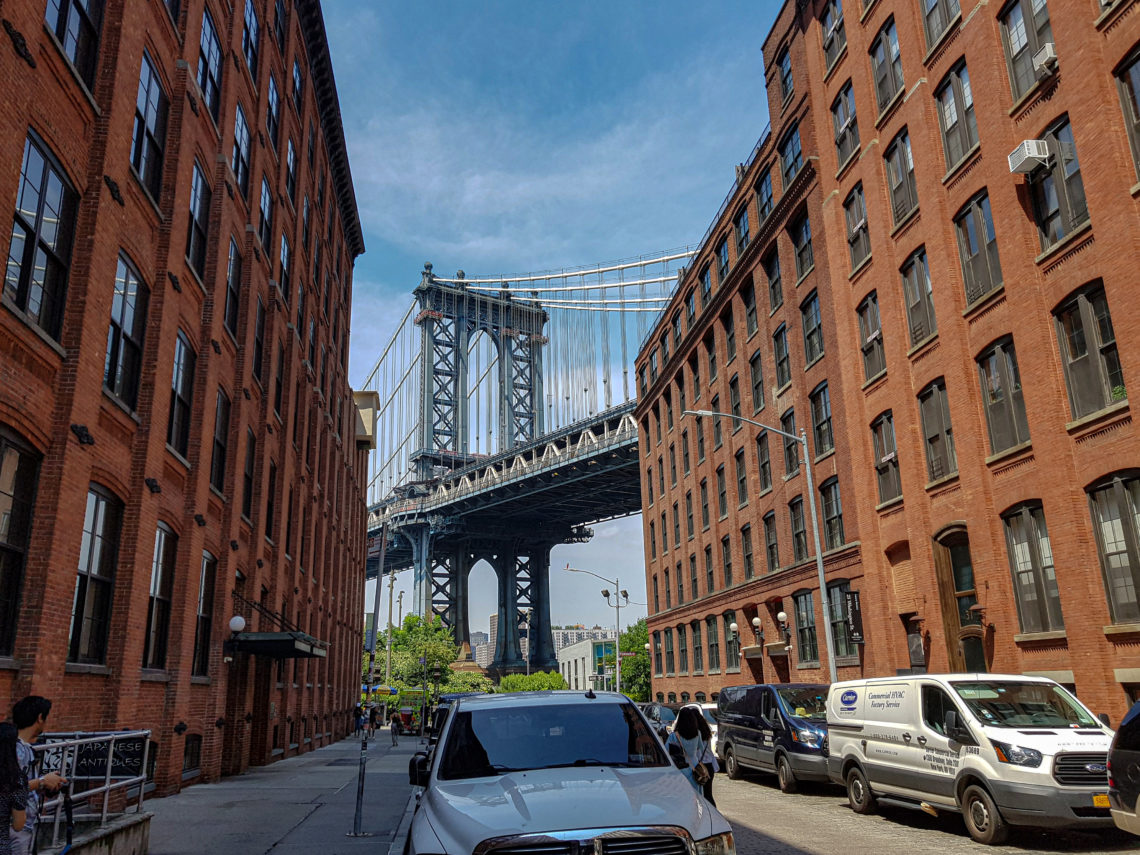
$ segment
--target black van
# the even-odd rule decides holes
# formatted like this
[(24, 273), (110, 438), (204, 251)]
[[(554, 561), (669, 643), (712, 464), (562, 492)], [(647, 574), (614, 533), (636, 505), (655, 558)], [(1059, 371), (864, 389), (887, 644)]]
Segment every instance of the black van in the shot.
[(744, 768), (776, 773), (781, 791), (795, 792), (799, 781), (828, 781), (826, 714), (827, 684), (766, 684), (724, 687), (718, 696), (718, 753), (722, 766), (730, 778), (739, 778)]
[(1109, 788), (1108, 798), (1112, 816), (1116, 825), (1122, 829), (1140, 836), (1140, 701), (1137, 701), (1125, 717), (1116, 733), (1108, 754)]

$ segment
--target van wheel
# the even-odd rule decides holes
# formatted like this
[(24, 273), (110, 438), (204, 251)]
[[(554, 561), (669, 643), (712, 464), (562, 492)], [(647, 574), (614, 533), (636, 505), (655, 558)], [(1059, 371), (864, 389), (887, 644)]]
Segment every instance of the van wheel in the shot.
[(968, 832), (975, 841), (989, 845), (1001, 844), (1008, 838), (1009, 826), (1000, 813), (990, 794), (981, 786), (974, 784), (966, 788), (961, 799), (962, 812)]
[(736, 758), (733, 747), (731, 745), (725, 748), (725, 768), (727, 776), (731, 779), (735, 780), (740, 778), (742, 773)]
[(876, 806), (876, 802), (864, 773), (856, 765), (849, 770), (846, 780), (849, 803), (853, 812), (860, 814), (868, 814), (874, 812)]
[(786, 756), (782, 754), (777, 757), (776, 770), (779, 788), (784, 793), (794, 793), (798, 791), (798, 783), (794, 775), (789, 762)]

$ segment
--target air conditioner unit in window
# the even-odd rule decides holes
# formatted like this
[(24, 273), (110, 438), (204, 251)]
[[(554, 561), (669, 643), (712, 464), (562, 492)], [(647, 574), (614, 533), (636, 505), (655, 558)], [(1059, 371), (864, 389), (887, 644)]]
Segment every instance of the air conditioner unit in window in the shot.
[(1046, 42), (1033, 56), (1033, 66), (1036, 77), (1040, 80), (1046, 78), (1056, 70), (1058, 63), (1054, 42)]
[(1036, 169), (1047, 164), (1049, 157), (1048, 146), (1044, 140), (1024, 140), (1008, 157), (1009, 169), (1012, 174), (1027, 174), (1032, 172)]

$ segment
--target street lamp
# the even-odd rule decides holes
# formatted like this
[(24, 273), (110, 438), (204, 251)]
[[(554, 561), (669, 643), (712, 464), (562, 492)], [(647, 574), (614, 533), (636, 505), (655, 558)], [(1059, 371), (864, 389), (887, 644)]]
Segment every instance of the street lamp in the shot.
[(799, 436), (738, 415), (708, 410), (683, 410), (682, 415), (721, 417), (738, 420), (795, 441), (802, 446), (808, 495), (811, 514), (821, 605), (824, 618), (824, 630), (830, 681), (834, 683), (837, 679), (835, 660), (835, 650), (830, 618), (831, 618), (821, 546), (820, 532), (809, 451), (805, 429), (801, 427), (801, 432)]
[(564, 569), (569, 572), (585, 573), (613, 585), (615, 590), (613, 594), (607, 589), (602, 589), (602, 594), (608, 605), (614, 608), (616, 613), (615, 666), (615, 690), (620, 694), (621, 688), (620, 611), (623, 606), (629, 606), (630, 602), (627, 590), (621, 588), (619, 579), (609, 579), (592, 571), (570, 567), (568, 563)]

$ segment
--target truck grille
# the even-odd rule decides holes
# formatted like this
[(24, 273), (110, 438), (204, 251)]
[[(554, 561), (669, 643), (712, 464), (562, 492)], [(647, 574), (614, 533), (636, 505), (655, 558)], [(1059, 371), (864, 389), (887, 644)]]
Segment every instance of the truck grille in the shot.
[(553, 841), (548, 843), (532, 842), (506, 846), (493, 850), (502, 855), (573, 855), (574, 841)]
[(690, 837), (682, 828), (658, 827), (602, 828), (559, 831), (535, 834), (514, 835), (488, 839), (476, 846), (473, 855), (690, 855)]
[(602, 838), (602, 855), (687, 855), (688, 849), (685, 839), (675, 836), (671, 836), (647, 837), (611, 838)]
[(1098, 786), (1107, 788), (1108, 782), (1106, 766), (1107, 753), (1067, 753), (1056, 756), (1054, 764), (1053, 775), (1058, 783), (1068, 786)]

